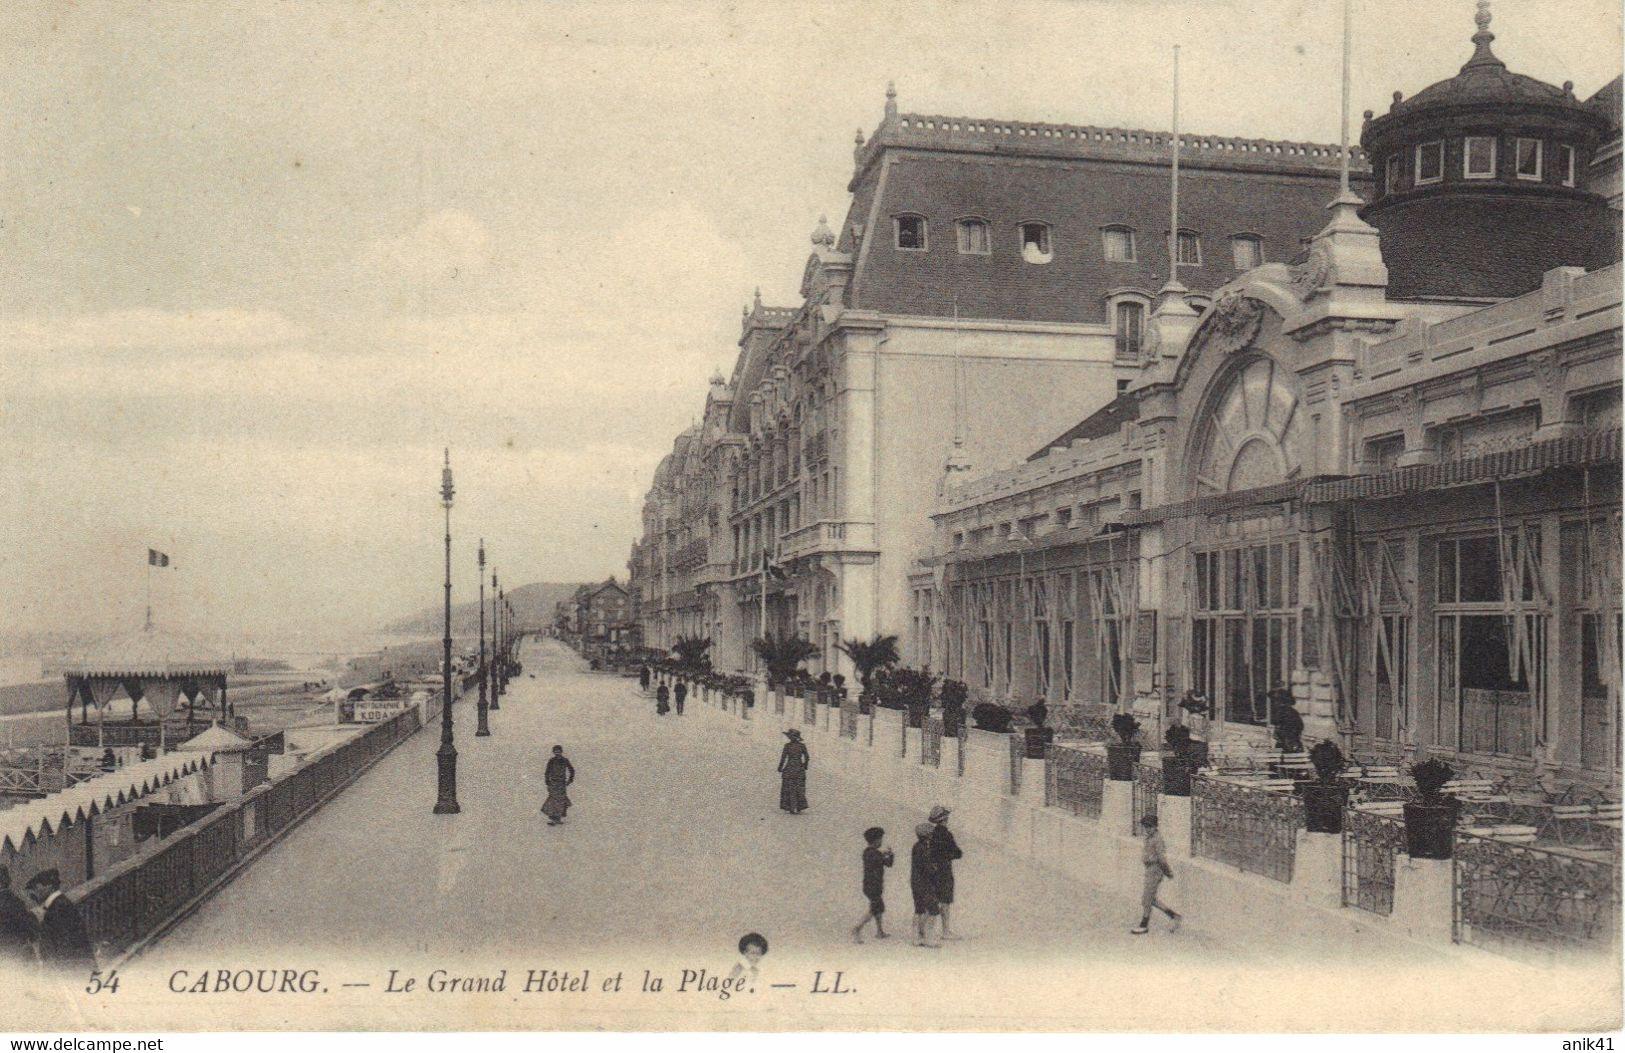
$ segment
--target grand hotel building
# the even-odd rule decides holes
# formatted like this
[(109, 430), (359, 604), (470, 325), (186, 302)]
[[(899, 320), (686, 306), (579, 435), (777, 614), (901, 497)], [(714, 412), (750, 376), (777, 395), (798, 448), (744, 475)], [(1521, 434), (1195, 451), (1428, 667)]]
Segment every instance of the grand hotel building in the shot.
[[(1167, 134), (898, 114), (890, 96), (883, 124), (856, 149), (851, 208), (839, 231), (819, 226), (796, 308), (748, 308), (733, 376), (714, 378), (703, 417), (659, 467), (631, 564), (647, 641), (660, 645), (685, 632), (712, 636), (719, 666), (749, 668), (748, 641), (765, 627), (813, 639), (827, 668), (841, 668), (835, 640), (886, 631), (903, 635), (908, 660), (965, 680), (978, 698), (1166, 718), (1187, 689), (1214, 700), (1214, 735), (1264, 735), (1272, 687), (1291, 690), (1314, 736), (1373, 746), (1453, 751), (1487, 763), (1613, 773), (1620, 720), (1620, 291), (1618, 80), (1587, 99), (1505, 69), (1483, 15), (1461, 72), (1366, 118), (1350, 197), (1338, 196), (1338, 150), (1318, 145), (1182, 136), (1181, 230), (1167, 237)], [(1168, 282), (1170, 246), (1179, 255), (1178, 282)]]

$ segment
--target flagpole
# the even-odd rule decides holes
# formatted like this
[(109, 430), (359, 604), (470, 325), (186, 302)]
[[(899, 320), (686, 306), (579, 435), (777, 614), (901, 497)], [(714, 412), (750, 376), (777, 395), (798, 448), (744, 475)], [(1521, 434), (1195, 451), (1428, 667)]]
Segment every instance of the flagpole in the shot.
[(144, 630), (150, 632), (153, 626), (152, 619), (151, 578), (153, 559), (150, 548), (146, 574), (146, 606)]
[(1340, 199), (1350, 196), (1349, 102), (1351, 74), (1351, 12), (1352, 0), (1343, 0), (1343, 13), (1341, 125)]
[(1177, 284), (1179, 225), (1179, 166), (1181, 145), (1179, 131), (1179, 60), (1180, 46), (1176, 44), (1173, 48), (1173, 94), (1171, 184), (1169, 250), (1170, 254), (1170, 284)]

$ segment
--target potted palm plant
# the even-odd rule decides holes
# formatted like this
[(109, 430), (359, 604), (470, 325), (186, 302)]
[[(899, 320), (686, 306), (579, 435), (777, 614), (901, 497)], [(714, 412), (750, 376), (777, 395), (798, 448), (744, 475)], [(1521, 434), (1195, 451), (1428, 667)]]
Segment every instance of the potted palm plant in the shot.
[(1132, 768), (1141, 755), (1142, 747), (1136, 740), (1141, 726), (1140, 722), (1128, 713), (1120, 712), (1112, 716), (1111, 727), (1120, 740), (1107, 746), (1108, 771), (1110, 779), (1117, 781), (1131, 781), (1133, 776)]
[(1403, 807), (1408, 854), (1414, 859), (1451, 859), (1453, 852), (1454, 828), (1458, 808), (1455, 800), (1441, 792), (1454, 776), (1455, 772), (1449, 764), (1434, 757), (1411, 765), (1410, 772), (1418, 792), (1418, 800), (1405, 803)]
[(898, 636), (878, 634), (868, 641), (854, 638), (838, 643), (836, 647), (852, 661), (860, 680), (860, 693), (868, 693), (871, 688), (871, 680), (876, 671), (896, 665), (899, 661)]
[(753, 641), (752, 646), (767, 668), (769, 684), (782, 684), (793, 677), (803, 662), (819, 652), (817, 647), (806, 639), (782, 634), (759, 638)]
[(1306, 814), (1306, 827), (1309, 832), (1341, 833), (1344, 812), (1349, 794), (1349, 786), (1337, 780), (1345, 765), (1345, 759), (1339, 747), (1331, 741), (1323, 740), (1309, 750), (1309, 760), (1316, 770), (1317, 780), (1300, 784)]
[(1165, 733), (1166, 750), (1162, 758), (1163, 782), (1163, 793), (1169, 796), (1190, 797), (1192, 772), (1196, 765), (1192, 749), (1192, 739), (1190, 729), (1182, 724), (1170, 724)]
[(906, 711), (908, 726), (914, 728), (923, 727), (925, 717), (928, 710), (936, 679), (928, 670), (920, 670), (904, 667), (888, 669), (888, 680), (896, 698), (897, 704)]

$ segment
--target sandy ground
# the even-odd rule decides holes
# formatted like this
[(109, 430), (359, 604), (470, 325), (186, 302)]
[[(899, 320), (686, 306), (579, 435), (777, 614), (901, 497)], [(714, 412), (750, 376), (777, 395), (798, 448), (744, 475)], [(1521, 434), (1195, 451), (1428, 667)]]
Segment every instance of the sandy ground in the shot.
[[(1177, 933), (1128, 934), (1137, 912), (1136, 873), (1101, 894), (966, 838), (954, 918), (967, 938), (936, 950), (910, 946), (906, 857), (917, 815), (820, 774), (815, 743), (808, 814), (793, 817), (777, 810), (776, 750), (740, 736), (735, 718), (691, 704), (685, 717), (657, 717), (630, 680), (586, 673), (580, 661), (551, 641), (524, 656), (526, 671), (491, 718), (492, 738), (474, 738), (474, 706), (457, 707), (460, 816), (434, 816), (436, 731), (404, 744), (149, 951), (123, 967), (120, 993), (85, 999), (38, 988), (13, 1007), (61, 1026), (138, 1026), (142, 1029), (318, 1028), (570, 1028), (1128, 1030), (1517, 1030), (1599, 1026), (1617, 1018), (1617, 976), (1555, 976), (1480, 958), (1474, 968), (1427, 955), (1381, 962), (1332, 960), (1288, 934), (1265, 928), (1249, 945), (1219, 944), (1196, 922)], [(887, 880), (891, 940), (855, 945), (848, 931), (864, 910), (858, 884), (862, 829), (881, 824), (900, 859)], [(540, 814), (542, 765), (552, 744), (562, 743), (579, 771), (568, 823), (551, 829)], [(172, 993), (220, 972), (248, 985), (264, 977), (236, 970), (293, 970), (309, 993)], [(772, 945), (752, 990), (722, 991), (741, 933), (761, 932)], [(439, 976), (494, 978), (501, 974), (505, 991), (431, 991)], [(547, 969), (586, 989), (525, 991)]]

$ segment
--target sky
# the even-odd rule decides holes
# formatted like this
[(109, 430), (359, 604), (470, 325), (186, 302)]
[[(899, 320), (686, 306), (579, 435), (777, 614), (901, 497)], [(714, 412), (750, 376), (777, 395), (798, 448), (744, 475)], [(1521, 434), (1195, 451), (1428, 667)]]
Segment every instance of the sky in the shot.
[[(1339, 124), (1340, 4), (1286, 0), (736, 3), (173, 2), (8, 0), (0, 9), (0, 534), (0, 633), (121, 631), (142, 623), (149, 546), (173, 558), (152, 580), (160, 624), (227, 635), (361, 630), (440, 602), (444, 553), (438, 470), (449, 446), (458, 489), (452, 515), (455, 598), (473, 598), (478, 537), (507, 582), (622, 578), (652, 470), (702, 408), (708, 374), (733, 367), (741, 309), (757, 286), (769, 304), (792, 306), (815, 224), (845, 214), (854, 130), (873, 132), (891, 79), (905, 112), (1164, 129), (1170, 124), (1171, 44), (1181, 44), (1182, 129), (1193, 132), (1336, 142)], [(1453, 74), (1471, 53), (1473, 4), (1462, 0), (1354, 0), (1353, 116)], [(1620, 9), (1604, 0), (1522, 0), (1494, 5), (1495, 50), (1512, 69), (1589, 94), (1620, 71)]]

